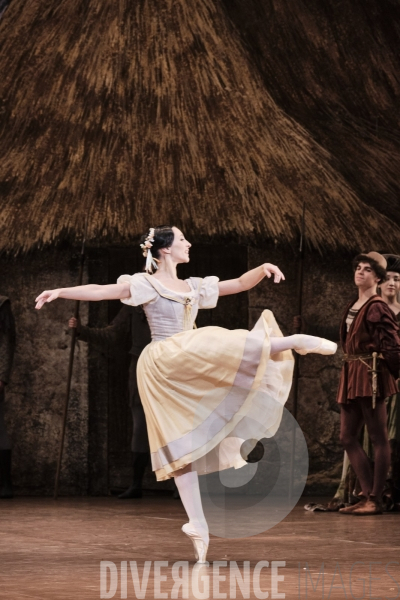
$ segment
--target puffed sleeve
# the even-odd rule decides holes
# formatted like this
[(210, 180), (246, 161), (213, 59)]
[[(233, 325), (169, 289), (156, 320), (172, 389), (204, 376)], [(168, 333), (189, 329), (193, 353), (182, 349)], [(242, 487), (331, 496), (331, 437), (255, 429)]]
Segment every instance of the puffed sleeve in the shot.
[(132, 275), (123, 275), (118, 278), (117, 283), (129, 283), (131, 296), (128, 298), (120, 300), (125, 304), (135, 306), (146, 304), (154, 302), (158, 299), (158, 293), (146, 278), (145, 274), (139, 273)]
[(199, 309), (209, 309), (213, 308), (217, 305), (219, 294), (219, 285), (218, 287), (219, 278), (215, 276), (209, 276), (200, 280), (197, 278), (190, 278), (195, 281), (199, 284)]

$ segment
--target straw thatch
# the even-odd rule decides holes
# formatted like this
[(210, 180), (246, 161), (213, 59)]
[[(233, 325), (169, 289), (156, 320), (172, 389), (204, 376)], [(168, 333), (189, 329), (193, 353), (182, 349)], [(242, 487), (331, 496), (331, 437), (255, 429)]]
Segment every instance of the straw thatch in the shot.
[(307, 129), (324, 148), (328, 149), (335, 159), (335, 166), (364, 201), (397, 222), (400, 220), (399, 175), (400, 169), (400, 88), (399, 65), (400, 30), (400, 4), (395, 0), (352, 0), (348, 2), (309, 0), (223, 0), (227, 13), (239, 30), (273, 98), (290, 115)]
[(195, 236), (234, 235), (245, 240), (255, 236), (289, 242), (297, 237), (303, 199), (308, 202), (308, 240), (317, 248), (365, 248), (367, 238), (371, 244), (393, 250), (400, 239), (400, 228), (372, 208), (367, 207), (338, 170), (336, 159), (274, 101), (220, 0), (145, 0), (95, 1), (13, 0), (0, 24), (0, 44), (2, 116), (0, 151), (0, 183), (3, 196), (0, 225), (2, 249), (12, 251), (25, 250), (64, 239), (74, 240), (81, 235), (85, 215), (89, 215), (89, 239), (94, 243), (127, 242), (160, 221), (174, 223)]

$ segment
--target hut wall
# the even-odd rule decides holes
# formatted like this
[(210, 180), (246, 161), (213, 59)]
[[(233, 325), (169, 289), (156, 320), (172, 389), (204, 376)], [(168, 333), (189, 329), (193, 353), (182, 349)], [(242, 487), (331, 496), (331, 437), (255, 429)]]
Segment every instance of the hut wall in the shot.
[[(79, 254), (73, 254), (69, 248), (66, 252), (50, 250), (22, 258), (1, 260), (1, 284), (0, 293), (10, 298), (16, 323), (17, 343), (11, 380), (6, 390), (6, 417), (8, 429), (13, 445), (13, 475), (16, 493), (24, 495), (49, 495), (53, 493), (65, 394), (70, 345), (69, 341), (67, 320), (73, 313), (74, 303), (69, 301), (55, 302), (38, 311), (34, 310), (34, 299), (42, 290), (76, 285), (79, 268)], [(76, 351), (60, 484), (60, 494), (83, 495), (87, 493), (88, 471), (88, 440), (87, 349), (82, 345)], [(87, 319), (87, 306), (83, 303), (81, 307), (82, 318)]]
[[(13, 474), (17, 494), (51, 495), (53, 488), (63, 407), (69, 350), (67, 321), (73, 310), (73, 302), (54, 302), (38, 313), (33, 307), (33, 299), (45, 288), (74, 285), (78, 277), (79, 257), (68, 249), (63, 251), (46, 250), (24, 258), (1, 259), (1, 293), (10, 296), (17, 326), (17, 347), (12, 379), (7, 390), (7, 423), (13, 442)], [(107, 494), (110, 487), (123, 487), (130, 484), (131, 471), (129, 442), (131, 429), (125, 377), (128, 361), (127, 354), (108, 355), (80, 341), (76, 353), (60, 491), (64, 495)], [(297, 293), (295, 251), (289, 248), (203, 245), (193, 252), (190, 265), (182, 267), (182, 276), (215, 274), (223, 278), (231, 278), (266, 261), (278, 264), (286, 274), (286, 281), (278, 285), (266, 280), (247, 294), (222, 299), (216, 311), (201, 311), (198, 325), (214, 324), (233, 328), (253, 326), (263, 308), (272, 309), (284, 334), (291, 333)], [(335, 397), (341, 361), (339, 352), (335, 357), (308, 356), (301, 358), (299, 392), (298, 421), (306, 437), (310, 454), (310, 473), (307, 489), (309, 493), (332, 493), (338, 482), (342, 452), (339, 442), (339, 416)], [(348, 257), (323, 258), (314, 252), (306, 254), (304, 274), (304, 314), (311, 333), (315, 326), (336, 331), (342, 309), (352, 292), (352, 275)], [(137, 253), (122, 249), (90, 250), (85, 277), (89, 282), (104, 283), (114, 280), (121, 271), (133, 272), (139, 269)], [(117, 313), (121, 304), (101, 302), (81, 305), (82, 322), (99, 327), (105, 326)], [(150, 470), (146, 476), (146, 486), (155, 489), (171, 488), (171, 483), (157, 484)]]

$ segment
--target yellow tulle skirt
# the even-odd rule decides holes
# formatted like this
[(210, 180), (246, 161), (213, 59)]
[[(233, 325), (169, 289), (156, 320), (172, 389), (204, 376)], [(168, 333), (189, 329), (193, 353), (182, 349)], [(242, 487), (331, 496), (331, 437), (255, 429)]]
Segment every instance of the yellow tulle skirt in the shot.
[(138, 386), (146, 417), (151, 451), (152, 466), (158, 480), (165, 480), (174, 476), (175, 472), (189, 465), (202, 474), (234, 467), (239, 468), (245, 464), (244, 448), (252, 447), (247, 442), (273, 436), (280, 424), (283, 408), (290, 391), (294, 362), (291, 350), (270, 356), (270, 336), (281, 337), (281, 332), (271, 311), (265, 309), (253, 330), (229, 330), (212, 326), (182, 332), (161, 341), (152, 342), (143, 350), (138, 363)]

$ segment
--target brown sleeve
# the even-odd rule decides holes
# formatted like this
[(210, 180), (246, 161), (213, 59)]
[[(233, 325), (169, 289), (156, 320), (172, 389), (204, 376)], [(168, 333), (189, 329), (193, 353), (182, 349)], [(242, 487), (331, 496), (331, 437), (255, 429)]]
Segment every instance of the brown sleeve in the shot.
[(400, 369), (400, 341), (399, 328), (394, 315), (387, 305), (383, 302), (374, 302), (371, 305), (366, 316), (367, 326), (372, 339), (370, 351), (377, 351), (381, 352), (393, 376), (398, 378)]
[(120, 343), (129, 332), (130, 326), (130, 307), (123, 306), (111, 323), (107, 327), (101, 328), (93, 328), (85, 326), (81, 326), (78, 338), (80, 340), (91, 343), (100, 348), (105, 350), (110, 345)]

